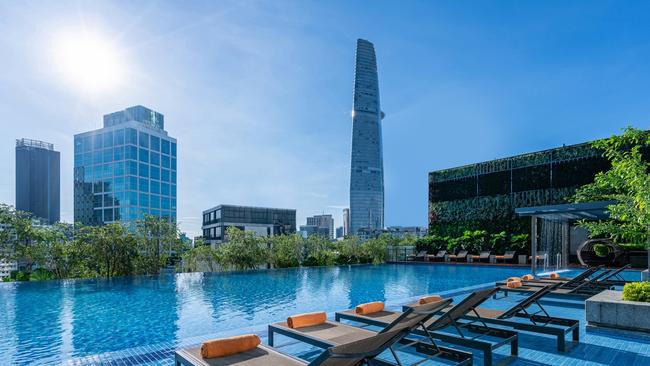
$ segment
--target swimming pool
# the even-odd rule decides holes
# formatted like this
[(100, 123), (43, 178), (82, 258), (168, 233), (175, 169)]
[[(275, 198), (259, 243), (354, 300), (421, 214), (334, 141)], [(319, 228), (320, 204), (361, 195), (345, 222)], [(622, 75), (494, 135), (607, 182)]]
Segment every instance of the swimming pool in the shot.
[(175, 345), (188, 338), (274, 322), (296, 313), (323, 310), (330, 312), (348, 308), (364, 302), (377, 301), (400, 304), (414, 297), (495, 281), (529, 272), (524, 268), (478, 266), (386, 264), (376, 266), (368, 265), (268, 270), (233, 273), (203, 273), (165, 274), (154, 277), (134, 277), (105, 280), (72, 280), (0, 284), (0, 365), (27, 364), (57, 364), (76, 358), (161, 343)]

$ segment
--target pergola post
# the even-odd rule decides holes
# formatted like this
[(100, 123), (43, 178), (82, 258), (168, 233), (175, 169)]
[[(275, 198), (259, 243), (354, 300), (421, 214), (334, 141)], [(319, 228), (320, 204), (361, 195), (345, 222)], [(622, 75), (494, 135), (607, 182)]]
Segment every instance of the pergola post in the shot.
[(537, 227), (538, 221), (537, 216), (531, 216), (531, 271), (534, 277), (537, 273), (537, 250), (538, 244)]

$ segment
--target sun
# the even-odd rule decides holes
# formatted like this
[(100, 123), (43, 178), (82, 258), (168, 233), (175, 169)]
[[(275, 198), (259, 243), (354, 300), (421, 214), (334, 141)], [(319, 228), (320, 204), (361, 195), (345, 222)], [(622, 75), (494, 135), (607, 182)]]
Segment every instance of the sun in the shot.
[(97, 33), (85, 31), (78, 32), (68, 31), (56, 35), (52, 43), (53, 65), (64, 83), (85, 92), (96, 93), (114, 89), (124, 78), (124, 70), (121, 53), (118, 47), (111, 41)]

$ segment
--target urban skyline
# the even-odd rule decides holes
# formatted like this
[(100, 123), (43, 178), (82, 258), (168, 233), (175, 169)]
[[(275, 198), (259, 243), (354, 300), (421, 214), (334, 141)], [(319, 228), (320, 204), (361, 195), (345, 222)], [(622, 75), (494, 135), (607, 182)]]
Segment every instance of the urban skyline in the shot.
[[(646, 50), (637, 46), (648, 35), (644, 20), (635, 16), (645, 11), (619, 8), (606, 3), (552, 9), (533, 4), (503, 5), (496, 14), (488, 4), (480, 4), (469, 11), (451, 3), (417, 4), (407, 8), (391, 3), (375, 3), (369, 13), (365, 4), (340, 3), (335, 5), (283, 3), (259, 7), (232, 2), (219, 5), (162, 3), (116, 5), (103, 1), (80, 4), (62, 1), (25, 7), (10, 3), (1, 4), (4, 22), (0, 42), (5, 51), (0, 98), (5, 130), (0, 142), (3, 154), (11, 156), (16, 138), (25, 137), (53, 142), (61, 152), (61, 218), (71, 223), (73, 215), (73, 180), (71, 168), (73, 161), (73, 134), (101, 127), (101, 115), (137, 103), (162, 111), (173, 124), (165, 128), (185, 146), (180, 161), (178, 222), (192, 236), (198, 233), (205, 201), (296, 208), (299, 222), (317, 211), (332, 214), (338, 227), (341, 222), (341, 208), (348, 207), (351, 85), (354, 41), (358, 38), (371, 39), (377, 46), (383, 107), (389, 117), (384, 124), (384, 160), (386, 192), (385, 225), (427, 225), (426, 176), (429, 171), (591, 140), (615, 134), (625, 125), (648, 126), (644, 88), (650, 75), (644, 63)], [(77, 71), (58, 67), (76, 53), (68, 47), (69, 33), (98, 38), (108, 43), (99, 53), (112, 51), (120, 62), (107, 69), (116, 76), (95, 81), (95, 89), (68, 75)], [(0, 166), (7, 174), (0, 181), (0, 202), (15, 203), (14, 159), (5, 159)], [(228, 185), (214, 177), (222, 172), (228, 173)], [(576, 19), (571, 28), (564, 27), (566, 18)], [(535, 24), (549, 24), (542, 30)]]

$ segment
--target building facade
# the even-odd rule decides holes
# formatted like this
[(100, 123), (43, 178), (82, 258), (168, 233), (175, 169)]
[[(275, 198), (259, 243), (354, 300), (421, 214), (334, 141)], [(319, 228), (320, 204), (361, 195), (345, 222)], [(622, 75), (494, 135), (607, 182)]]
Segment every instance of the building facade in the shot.
[(351, 170), (350, 189), (350, 234), (355, 235), (359, 229), (364, 228), (371, 230), (382, 229), (384, 224), (384, 189), (381, 121), (383, 117), (383, 113), (380, 108), (377, 67), (374, 45), (368, 41), (360, 39), (357, 42), (355, 75), (353, 99), (352, 126)]
[(343, 211), (343, 236), (346, 236), (350, 234), (349, 231), (349, 225), (350, 221), (349, 220), (350, 212), (349, 208), (344, 208)]
[(299, 229), (299, 231), (300, 235), (304, 238), (306, 238), (312, 235), (319, 235), (327, 238), (331, 240), (329, 236), (329, 232), (328, 228), (324, 227), (320, 227), (316, 225), (301, 225)]
[(342, 226), (336, 228), (336, 233), (335, 237), (336, 239), (343, 238), (344, 236), (344, 231)]
[(213, 247), (227, 241), (226, 230), (229, 227), (235, 227), (242, 230), (251, 231), (256, 235), (261, 236), (272, 236), (286, 234), (292, 234), (296, 232), (296, 210), (290, 209), (269, 208), (231, 205), (220, 205), (203, 211), (202, 228), (204, 243), (209, 244)]
[(103, 116), (103, 128), (75, 135), (74, 142), (74, 222), (86, 225), (97, 225), (119, 221), (128, 223), (141, 218), (146, 214), (165, 218), (172, 222), (176, 222), (177, 202), (177, 141), (164, 130), (164, 115), (142, 106), (135, 106)]
[(314, 226), (320, 229), (323, 229), (318, 232), (326, 233), (327, 238), (334, 239), (334, 221), (332, 215), (317, 215), (306, 218), (306, 226)]
[(458, 231), (468, 228), (483, 229), (493, 232), (506, 231), (510, 233), (528, 233), (530, 229), (529, 219), (516, 217), (514, 210), (517, 208), (567, 203), (578, 187), (593, 182), (596, 173), (609, 169), (610, 163), (588, 143), (567, 146), (443, 170), (429, 172), (429, 229), (434, 233), (457, 235)]
[(54, 145), (46, 142), (22, 138), (16, 141), (15, 155), (16, 169), (15, 181), (16, 185), (16, 209), (22, 211), (29, 212), (42, 221), (48, 224), (53, 224), (60, 221), (60, 153), (54, 150)]

